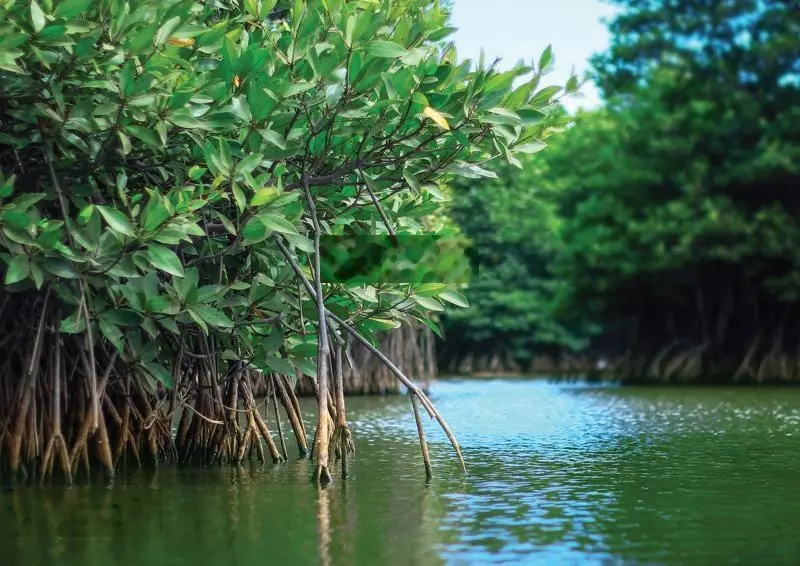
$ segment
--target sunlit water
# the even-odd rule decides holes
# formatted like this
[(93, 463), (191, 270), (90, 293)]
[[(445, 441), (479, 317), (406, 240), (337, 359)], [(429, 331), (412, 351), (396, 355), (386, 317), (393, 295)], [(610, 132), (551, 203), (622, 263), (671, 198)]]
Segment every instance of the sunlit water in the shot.
[(41, 489), (18, 487), (0, 492), (0, 566), (220, 565), (543, 564), (800, 564), (800, 389), (714, 389), (618, 388), (552, 384), (536, 380), (461, 380), (437, 382), (431, 394), (461, 442), (470, 473), (464, 478), (442, 433), (426, 422), (436, 477), (426, 486), (410, 404), (406, 398), (355, 398), (348, 400), (358, 451), (350, 479), (318, 492), (309, 482), (311, 463), (298, 459), (281, 466), (140, 471), (123, 475), (113, 487), (91, 486)]

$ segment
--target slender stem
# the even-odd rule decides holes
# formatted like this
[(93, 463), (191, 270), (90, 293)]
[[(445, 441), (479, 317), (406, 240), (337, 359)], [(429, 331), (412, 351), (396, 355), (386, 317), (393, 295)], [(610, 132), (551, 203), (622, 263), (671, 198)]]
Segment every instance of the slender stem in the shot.
[[(273, 409), (274, 409), (277, 426), (277, 430), (278, 430), (282, 453), (285, 460), (288, 460), (288, 455), (283, 431), (280, 417), (278, 407), (276, 396), (276, 387), (274, 381), (272, 384), (272, 395)], [(266, 415), (266, 406), (265, 408), (265, 417)]]
[(360, 169), (360, 174), (364, 180), (366, 189), (371, 198), (373, 203), (377, 210), (395, 246), (399, 245), (397, 238), (389, 220), (378, 199), (370, 186), (372, 182), (368, 178), (364, 172)]
[(432, 477), (432, 470), (428, 448), (425, 438), (423, 425), (419, 411), (416, 397), (414, 393), (409, 394), (411, 400), (420, 443), (421, 451), (422, 452), (427, 480)]
[(80, 285), (82, 298), (81, 305), (86, 324), (86, 333), (88, 345), (88, 367), (90, 382), (90, 392), (92, 408), (92, 415), (91, 432), (96, 431), (99, 425), (99, 406), (97, 388), (97, 380), (96, 363), (94, 349), (94, 342), (92, 334), (91, 323), (88, 310), (85, 288), (83, 280), (81, 280)]
[(314, 201), (309, 188), (308, 177), (304, 175), (303, 180), (303, 188), (314, 229), (313, 243), (314, 247), (314, 283), (317, 306), (318, 318), (317, 380), (319, 385), (317, 436), (315, 447), (317, 461), (315, 480), (320, 483), (328, 483), (330, 479), (330, 474), (328, 470), (328, 450), (329, 434), (328, 427), (329, 419), (327, 402), (328, 398), (328, 377), (330, 349), (328, 339), (327, 320), (321, 278), (321, 267), (320, 240), (321, 230)]

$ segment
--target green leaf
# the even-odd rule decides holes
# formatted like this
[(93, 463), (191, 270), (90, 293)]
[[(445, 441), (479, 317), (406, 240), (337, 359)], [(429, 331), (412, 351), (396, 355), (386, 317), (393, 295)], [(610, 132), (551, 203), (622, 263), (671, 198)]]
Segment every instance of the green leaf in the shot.
[(374, 317), (368, 319), (362, 323), (363, 326), (372, 330), (391, 330), (399, 327), (401, 322), (392, 320)]
[(122, 331), (113, 323), (106, 319), (100, 318), (98, 321), (98, 325), (102, 334), (110, 341), (119, 352), (124, 352), (125, 348)]
[(375, 57), (388, 58), (398, 58), (409, 53), (406, 49), (400, 45), (394, 42), (378, 40), (374, 41), (368, 42), (365, 47), (368, 54)]
[(26, 193), (28, 194), (23, 194), (14, 199), (13, 203), (16, 209), (24, 211), (26, 210), (47, 196), (45, 193)]
[(247, 203), (246, 198), (244, 194), (241, 189), (238, 185), (234, 185), (232, 190), (237, 207), (240, 213), (244, 212)]
[(195, 304), (188, 308), (189, 313), (193, 313), (209, 325), (219, 328), (233, 328), (233, 322), (220, 310), (210, 306), (201, 304)]
[(225, 288), (218, 285), (205, 285), (196, 290), (196, 301), (202, 303), (207, 303), (213, 300), (221, 297), (224, 292)]
[(435, 298), (422, 296), (413, 296), (413, 299), (421, 306), (426, 309), (434, 311), (444, 311), (443, 306), (440, 301), (436, 300)]
[(271, 233), (264, 224), (257, 218), (251, 218), (247, 223), (242, 231), (243, 240), (245, 245), (253, 245), (264, 241)]
[(199, 270), (194, 266), (186, 269), (184, 278), (173, 283), (181, 300), (190, 303), (196, 302), (197, 298), (199, 279)]
[(53, 15), (57, 18), (71, 19), (81, 14), (89, 8), (92, 4), (94, 0), (60, 0), (56, 6)]
[(314, 253), (314, 248), (312, 240), (305, 236), (298, 234), (284, 234), (284, 237), (292, 247), (296, 248), (304, 252), (309, 253)]
[(498, 174), (482, 168), (477, 165), (473, 164), (459, 163), (451, 167), (451, 170), (454, 174), (468, 178), (477, 178), (484, 177), (496, 179)]
[(24, 255), (16, 255), (9, 264), (6, 269), (5, 280), (5, 285), (10, 285), (23, 280), (30, 274), (30, 268), (28, 256)]
[(267, 368), (282, 375), (289, 375), (294, 373), (294, 368), (290, 362), (284, 358), (273, 356), (265, 356), (264, 362)]
[(135, 90), (135, 81), (136, 67), (133, 59), (128, 59), (123, 65), (118, 77), (119, 83), (119, 90), (122, 97), (126, 98), (134, 94)]
[(529, 154), (537, 153), (547, 147), (547, 145), (544, 141), (535, 140), (535, 141), (520, 145), (514, 146), (513, 150), (520, 153)]
[(264, 158), (262, 154), (255, 153), (257, 154), (252, 154), (239, 161), (236, 167), (236, 171), (243, 174), (247, 173), (251, 173), (254, 169), (260, 165)]
[(466, 308), (470, 306), (466, 298), (459, 292), (452, 290), (448, 290), (439, 294), (440, 298), (454, 305)]
[(129, 236), (134, 236), (135, 234), (133, 226), (125, 215), (121, 212), (111, 207), (98, 204), (97, 209), (103, 217), (111, 229), (121, 234)]
[(47, 258), (42, 261), (42, 267), (48, 272), (55, 276), (67, 279), (76, 279), (79, 275), (71, 263), (67, 261), (55, 258)]
[(421, 191), (421, 185), (417, 178), (408, 170), (403, 170), (403, 176), (409, 186), (415, 194), (419, 194)]
[(197, 313), (191, 309), (186, 310), (190, 316), (195, 323), (199, 326), (204, 334), (208, 336), (208, 326), (201, 316)]
[(263, 213), (256, 216), (268, 229), (284, 234), (296, 234), (298, 233), (295, 227), (287, 220), (283, 217), (270, 213)]
[(44, 275), (40, 267), (37, 262), (33, 261), (30, 264), (30, 274), (32, 278), (37, 289), (41, 289), (44, 279)]
[(538, 66), (540, 71), (544, 71), (548, 68), (552, 61), (552, 45), (548, 45), (545, 49), (541, 55), (539, 59)]
[(0, 184), (0, 198), (7, 198), (13, 194), (13, 186), (17, 175), (12, 175)]
[(148, 259), (154, 267), (178, 277), (184, 277), (184, 272), (183, 267), (179, 258), (175, 253), (165, 246), (158, 244), (151, 243), (148, 247), (146, 253)]
[(30, 6), (30, 10), (33, 27), (34, 31), (38, 33), (45, 27), (46, 23), (46, 17), (44, 13), (39, 5), (36, 0), (32, 0)]
[(259, 130), (259, 134), (267, 141), (276, 146), (282, 150), (286, 150), (286, 140), (279, 133), (272, 130)]
[(92, 218), (95, 210), (95, 205), (91, 204), (84, 207), (80, 212), (77, 217), (78, 223), (82, 226), (86, 226)]
[(124, 155), (128, 155), (131, 151), (132, 147), (130, 139), (126, 134), (118, 130), (117, 135), (121, 143), (122, 147), (122, 151)]
[(112, 309), (100, 312), (98, 317), (119, 326), (135, 326), (140, 324), (142, 318), (140, 314), (134, 311), (127, 309)]
[(26, 230), (30, 223), (30, 218), (25, 212), (11, 208), (3, 209), (2, 216), (2, 221), (3, 223), (19, 230)]
[(155, 45), (158, 46), (166, 42), (170, 36), (180, 24), (181, 18), (178, 16), (174, 16), (161, 25), (156, 34), (155, 39)]
[(562, 90), (561, 87), (555, 86), (550, 86), (542, 89), (535, 94), (530, 100), (529, 105), (535, 108), (547, 105), (551, 103), (552, 98)]
[(85, 318), (80, 310), (79, 310), (61, 321), (59, 328), (61, 332), (72, 334), (78, 333), (84, 331), (86, 327), (85, 322)]
[(148, 203), (144, 210), (142, 223), (145, 231), (152, 232), (162, 225), (170, 216), (170, 214), (165, 205), (163, 198), (156, 191), (151, 191)]
[(238, 116), (244, 121), (248, 123), (252, 121), (252, 114), (248, 103), (246, 97), (243, 95), (235, 97), (232, 101), (232, 105), (234, 113)]
[(124, 127), (127, 132), (146, 144), (156, 148), (162, 147), (161, 139), (155, 131), (147, 127), (136, 125), (129, 125)]
[(426, 96), (420, 92), (414, 92), (411, 98), (414, 103), (419, 105), (423, 107), (423, 108), (429, 106), (429, 102)]
[(423, 323), (427, 327), (434, 332), (435, 335), (442, 338), (442, 334), (441, 329), (437, 323), (430, 319), (426, 317), (413, 317), (417, 320)]
[(156, 362), (148, 362), (143, 364), (143, 366), (149, 374), (162, 384), (167, 388), (170, 389), (174, 387), (174, 383), (172, 374), (160, 364)]
[(250, 206), (255, 207), (262, 206), (270, 203), (277, 199), (281, 194), (281, 190), (274, 187), (259, 189), (251, 200)]
[(427, 284), (420, 285), (414, 289), (414, 294), (421, 296), (437, 296), (443, 291), (447, 289), (447, 284), (443, 283), (431, 283)]
[(317, 369), (316, 364), (314, 359), (293, 359), (292, 362), (298, 371), (305, 375), (313, 378), (317, 378)]

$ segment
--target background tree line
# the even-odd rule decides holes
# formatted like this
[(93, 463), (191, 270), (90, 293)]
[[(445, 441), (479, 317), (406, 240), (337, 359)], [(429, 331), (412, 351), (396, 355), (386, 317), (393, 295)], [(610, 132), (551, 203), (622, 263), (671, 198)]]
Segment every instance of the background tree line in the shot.
[(689, 0), (641, 3), (630, 0), (612, 1), (623, 10), (609, 25), (612, 37), (610, 48), (592, 59), (593, 77), (606, 102), (600, 110), (579, 113), (572, 127), (518, 167), (503, 165), (494, 181), (457, 180), (451, 216), (480, 249), (480, 271), (468, 291), (472, 309), (447, 315), (443, 325), (447, 339), (439, 350), (442, 370), (463, 369), (467, 352), (474, 352), (496, 368), (529, 368), (536, 358), (581, 354), (612, 360), (620, 378), (709, 381), (796, 379), (800, 376), (800, 231), (796, 220), (800, 207), (800, 3), (786, 0)]

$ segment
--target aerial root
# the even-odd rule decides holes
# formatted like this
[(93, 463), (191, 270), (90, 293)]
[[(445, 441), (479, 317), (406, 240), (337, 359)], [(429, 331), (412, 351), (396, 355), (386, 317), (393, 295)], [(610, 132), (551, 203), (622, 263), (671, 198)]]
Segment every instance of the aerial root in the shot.
[(324, 308), (321, 290), (318, 285), (313, 286), (283, 242), (280, 236), (275, 236), (274, 241), (311, 298), (316, 302), (320, 315), (320, 319), (332, 322), (335, 326), (344, 330), (357, 341), (374, 354), (408, 390), (411, 394), (415, 394), (432, 419), (435, 419), (445, 433), (459, 460), (463, 471), (466, 475), (466, 467), (462, 452), (456, 439), (443, 417), (419, 387), (409, 378), (388, 358), (367, 340), (354, 328), (332, 312)]
[(334, 454), (336, 461), (340, 462), (342, 467), (342, 478), (348, 477), (348, 458), (355, 456), (355, 446), (350, 428), (347, 424), (343, 425), (337, 425), (334, 430), (331, 442), (334, 448)]
[(432, 468), (427, 443), (425, 438), (423, 425), (417, 403), (417, 399), (415, 393), (409, 393), (410, 397), (415, 419), (426, 474), (426, 479), (430, 479), (432, 476)]

